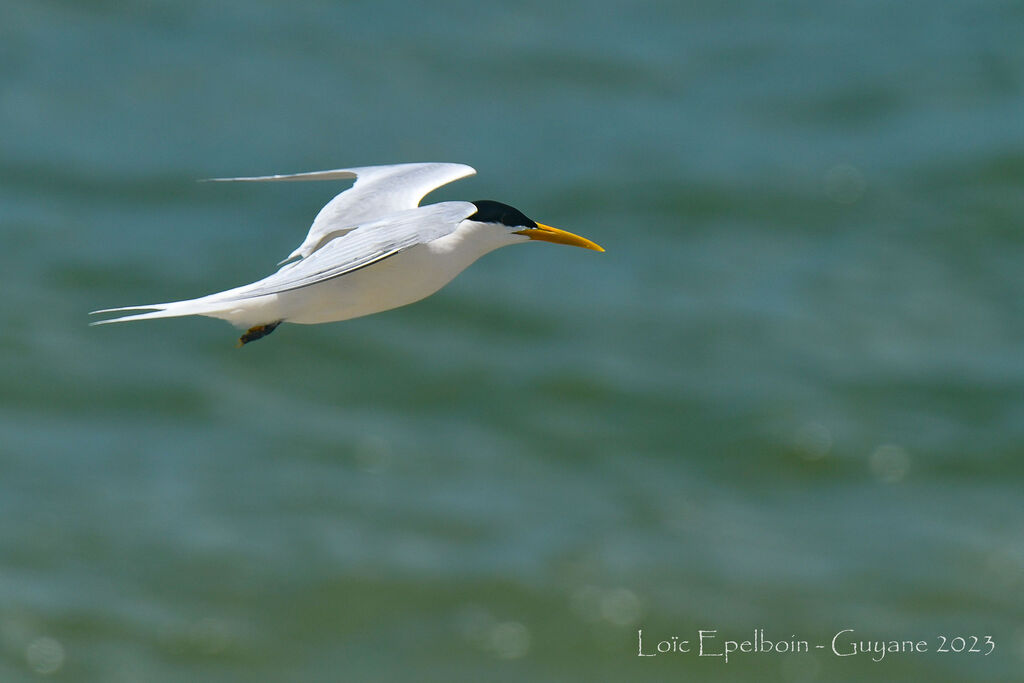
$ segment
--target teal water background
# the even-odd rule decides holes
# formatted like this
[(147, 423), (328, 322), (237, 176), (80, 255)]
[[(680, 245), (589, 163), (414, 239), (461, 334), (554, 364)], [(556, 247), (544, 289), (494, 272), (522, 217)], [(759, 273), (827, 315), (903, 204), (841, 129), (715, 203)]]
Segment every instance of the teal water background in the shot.
[[(1018, 2), (397, 2), (6, 2), (0, 13), (0, 681), (176, 681), (1021, 680), (1024, 670), (1024, 9)], [(220, 321), (187, 318), (90, 329), (87, 310), (193, 297), (259, 279), (300, 242), (314, 214), (342, 186), (329, 183), (235, 186), (196, 184), (198, 178), (433, 160), (471, 163), (480, 173), (427, 199), (502, 199), (539, 220), (595, 239), (607, 254), (535, 244), (486, 256), (436, 296), (410, 307), (336, 325), (285, 327), (239, 351), (234, 330)], [(851, 627), (859, 640), (928, 640), (929, 654), (835, 657), (826, 649), (797, 654), (637, 657), (637, 629), (653, 640), (717, 629), (720, 638), (801, 639), (823, 644)], [(934, 653), (939, 636), (993, 636), (992, 655)]]

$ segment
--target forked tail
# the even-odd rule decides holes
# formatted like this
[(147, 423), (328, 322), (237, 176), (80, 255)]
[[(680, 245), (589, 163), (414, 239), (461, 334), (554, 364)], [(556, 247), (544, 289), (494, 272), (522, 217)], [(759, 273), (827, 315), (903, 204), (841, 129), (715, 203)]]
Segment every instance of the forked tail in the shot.
[(233, 322), (231, 314), (237, 307), (225, 301), (216, 302), (204, 301), (200, 299), (136, 306), (114, 308), (92, 311), (89, 315), (103, 314), (130, 311), (150, 311), (143, 313), (139, 313), (103, 320), (91, 322), (92, 326), (114, 323), (196, 315), (220, 318)]

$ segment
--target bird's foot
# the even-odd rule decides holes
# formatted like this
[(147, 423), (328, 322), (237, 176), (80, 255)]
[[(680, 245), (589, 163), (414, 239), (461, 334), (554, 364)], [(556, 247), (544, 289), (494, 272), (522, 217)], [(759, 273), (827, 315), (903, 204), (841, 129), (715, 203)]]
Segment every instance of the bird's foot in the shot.
[(281, 320), (267, 324), (254, 326), (248, 329), (239, 339), (237, 346), (238, 349), (250, 342), (260, 339), (274, 331), (282, 321)]

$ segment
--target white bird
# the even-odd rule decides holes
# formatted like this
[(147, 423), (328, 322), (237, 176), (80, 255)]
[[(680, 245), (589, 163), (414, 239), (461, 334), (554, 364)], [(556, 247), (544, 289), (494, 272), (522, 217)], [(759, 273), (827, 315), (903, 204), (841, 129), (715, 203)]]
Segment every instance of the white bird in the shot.
[(475, 174), (475, 170), (467, 165), (448, 163), (414, 163), (341, 169), (288, 175), (212, 179), (216, 181), (290, 181), (356, 179), (352, 187), (335, 196), (316, 216), (303, 243), (291, 253), (278, 271), (257, 282), (190, 300), (99, 310), (95, 314), (156, 309), (147, 312), (94, 322), (99, 324), (193, 315), (223, 319), (247, 331), (239, 338), (239, 347), (269, 334), (281, 323), (314, 324), (346, 320), (404, 306), (433, 294), (484, 254), (504, 246), (536, 240), (605, 251), (600, 246), (583, 237), (535, 222), (511, 206), (491, 200), (443, 202), (420, 207), (419, 203), (427, 193), (450, 182)]

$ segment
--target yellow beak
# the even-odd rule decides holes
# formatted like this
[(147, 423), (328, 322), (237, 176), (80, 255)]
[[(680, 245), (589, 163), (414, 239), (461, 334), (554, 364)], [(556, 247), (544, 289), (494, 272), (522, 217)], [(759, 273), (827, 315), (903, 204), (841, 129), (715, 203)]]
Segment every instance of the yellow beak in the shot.
[(532, 240), (544, 241), (554, 243), (585, 248), (601, 252), (605, 251), (601, 246), (581, 236), (549, 226), (538, 223), (536, 228), (528, 228), (514, 233), (526, 236)]

